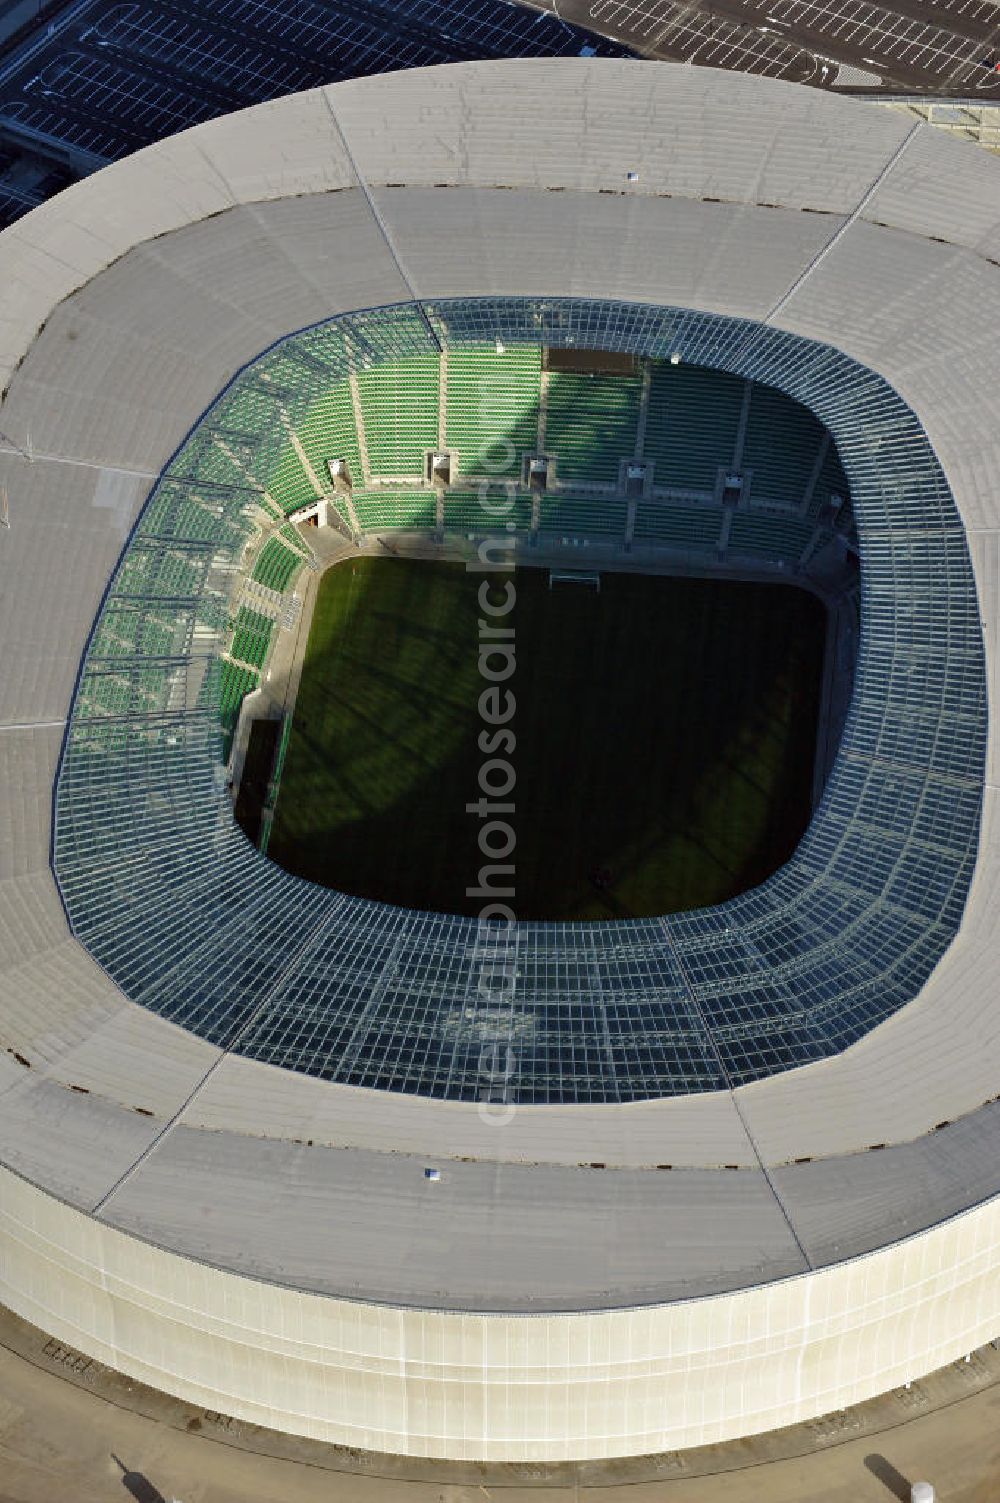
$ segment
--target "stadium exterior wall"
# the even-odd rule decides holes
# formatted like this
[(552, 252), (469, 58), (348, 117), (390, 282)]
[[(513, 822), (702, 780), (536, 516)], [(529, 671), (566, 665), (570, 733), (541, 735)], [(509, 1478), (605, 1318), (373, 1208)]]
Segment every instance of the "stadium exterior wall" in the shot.
[(990, 1339), (1000, 1323), (1000, 1206), (995, 1200), (923, 1235), (831, 1269), (727, 1296), (644, 1309), (528, 1317), (460, 1314), (382, 1307), (314, 1296), (238, 1277), (163, 1251), (86, 1217), (3, 1171), (4, 1300), (17, 1314), (118, 1370), (189, 1401), (257, 1424), (343, 1445), (423, 1457), (545, 1462), (634, 1455), (717, 1442), (794, 1423), (858, 1403), (954, 1360)]
[[(547, 1159), (545, 1121), (559, 1142), (551, 1158), (593, 1157), (612, 1138), (627, 1162), (630, 1123), (660, 1155), (711, 1178), (714, 1206), (741, 1177), (716, 1166), (735, 1160), (776, 1186), (805, 1246), (819, 1216), (841, 1262), (788, 1279), (762, 1233), (758, 1272), (734, 1292), (636, 1307), (653, 1258), (670, 1260), (671, 1248), (634, 1243), (636, 1298), (584, 1313), (494, 1314), (431, 1309), (418, 1288), (396, 1303), (303, 1291), (282, 1264), (235, 1272), (209, 1217), (199, 1244), (168, 1232), (200, 1193), (178, 1146), (198, 1137), (208, 1184), (230, 1139), (266, 1201), (265, 1136), (384, 1142), (387, 1124), (415, 1124), (421, 1143), (490, 1152), (474, 1111), (437, 1113), (433, 1103), (384, 1103), (225, 1057), (127, 1003), (68, 934), (48, 868), (52, 780), (80, 653), (118, 552), (153, 478), (229, 375), (271, 341), (316, 316), (425, 296), (575, 293), (729, 311), (836, 344), (886, 377), (918, 414), (944, 467), (970, 537), (992, 684), (1000, 657), (1000, 534), (994, 478), (1000, 467), (1000, 377), (995, 336), (1000, 256), (996, 162), (877, 109), (768, 82), (667, 65), (564, 62), (461, 66), (346, 84), (222, 119), (154, 147), (64, 193), (0, 236), (0, 482), (11, 483), (12, 581), (1, 609), (12, 670), (0, 688), (2, 946), (0, 1063), (2, 1298), (15, 1312), (82, 1350), (161, 1389), (259, 1423), (364, 1448), (460, 1459), (551, 1461), (671, 1449), (784, 1425), (857, 1402), (960, 1356), (1000, 1331), (1000, 1203), (996, 1178), (997, 967), (996, 738), (992, 739), (979, 860), (962, 931), (917, 1000), (841, 1057), (741, 1089), (620, 1112), (525, 1112), (511, 1130), (518, 1157)], [(891, 1197), (905, 1180), (925, 1216), (920, 1233), (900, 1241), (901, 1219), (888, 1216), (860, 1249), (859, 1208)], [(316, 1196), (309, 1248), (335, 1251), (345, 1204)], [(950, 1159), (943, 1118), (968, 1127), (968, 1158)], [(145, 293), (152, 284), (172, 291), (167, 334)], [(702, 1206), (677, 1217), (677, 1248), (693, 1241)], [(512, 1236), (498, 1187), (494, 1236)], [(316, 206), (336, 205), (336, 238)], [(902, 1180), (887, 1167), (913, 1151)]]

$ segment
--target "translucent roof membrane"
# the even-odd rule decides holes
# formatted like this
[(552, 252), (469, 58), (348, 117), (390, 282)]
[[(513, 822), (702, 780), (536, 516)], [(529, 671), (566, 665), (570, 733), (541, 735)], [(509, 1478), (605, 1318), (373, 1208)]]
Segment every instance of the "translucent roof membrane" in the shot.
[[(975, 860), (984, 776), (987, 694), (978, 607), (963, 529), (945, 478), (915, 415), (881, 378), (829, 347), (747, 322), (671, 308), (576, 300), (484, 299), (409, 305), (357, 313), (290, 336), (238, 376), (206, 414), (154, 487), (112, 583), (83, 660), (56, 791), (55, 870), (73, 931), (131, 999), (219, 1044), (252, 1058), (350, 1084), (466, 1101), (480, 1098), (501, 1075), (506, 1097), (525, 1102), (614, 1102), (726, 1088), (839, 1052), (914, 997), (958, 929)], [(812, 409), (833, 434), (850, 486), (862, 555), (862, 636), (851, 712), (823, 799), (794, 857), (764, 884), (717, 908), (623, 923), (520, 924), (495, 936), (494, 960), (515, 982), (500, 1001), (483, 997), (482, 929), (472, 920), (397, 909), (319, 888), (267, 862), (236, 827), (224, 778), (219, 679), (233, 574), (292, 421), (348, 371), (445, 346), (486, 340), (608, 348), (720, 368), (779, 388)]]

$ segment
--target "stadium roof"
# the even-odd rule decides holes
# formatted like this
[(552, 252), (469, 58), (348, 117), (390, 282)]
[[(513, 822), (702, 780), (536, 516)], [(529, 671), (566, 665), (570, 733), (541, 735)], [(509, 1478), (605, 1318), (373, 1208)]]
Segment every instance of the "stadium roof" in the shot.
[[(978, 862), (959, 934), (917, 998), (843, 1054), (738, 1089), (629, 1105), (521, 1107), (503, 1132), (483, 1122), (473, 1105), (388, 1096), (302, 1077), (222, 1051), (129, 1002), (69, 933), (50, 865), (52, 787), (81, 654), (121, 548), (155, 477), (230, 375), (280, 336), (323, 317), (417, 298), (559, 296), (676, 306), (768, 322), (772, 329), (833, 345), (883, 378), (916, 413), (955, 497), (975, 571), (990, 687), (997, 675), (1000, 412), (995, 326), (1000, 270), (1000, 202), (996, 162), (901, 116), (777, 84), (660, 64), (545, 62), (458, 66), (338, 85), (213, 122), (139, 154), (59, 196), (0, 237), (0, 482), (10, 493), (10, 528), (0, 536), (6, 669), (0, 689), (3, 841), (0, 1002), (4, 1212), (14, 1248), (2, 1290), (13, 1308), (129, 1372), (259, 1420), (372, 1447), (507, 1459), (651, 1450), (764, 1428), (848, 1403), (958, 1355), (996, 1330), (997, 1151), (996, 745), (989, 743)], [(605, 1309), (654, 1304), (638, 1326), (626, 1310), (588, 1320), (502, 1325), (505, 1359), (490, 1367), (496, 1324), (426, 1311)], [(532, 1371), (557, 1379), (556, 1348), (581, 1384), (569, 1408), (538, 1406)], [(315, 1346), (351, 1401), (317, 1415), (306, 1375)], [(275, 1286), (322, 1291), (308, 1343), (299, 1299)], [(247, 1340), (272, 1351), (247, 1374), (236, 1356)], [(372, 1380), (363, 1391), (344, 1376), (347, 1349)], [(428, 1190), (420, 1165), (434, 1160), (447, 1172)]]
[[(839, 1052), (913, 998), (957, 931), (976, 856), (986, 733), (985, 674), (977, 602), (961, 521), (936, 459), (914, 416), (885, 383), (825, 345), (742, 321), (645, 304), (506, 297), (405, 304), (319, 325), (282, 342), (232, 382), (172, 460), (125, 554), (85, 657), (58, 781), (53, 865), (74, 933), (131, 998), (230, 1051), (343, 1083), (472, 1102), (482, 1099), (484, 1059), (504, 1053), (504, 1097), (519, 1104), (617, 1102), (731, 1088)], [(864, 556), (862, 631), (853, 707), (822, 803), (792, 858), (769, 880), (718, 908), (619, 922), (492, 925), (346, 897), (279, 870), (245, 841), (221, 778), (218, 655), (228, 641), (229, 603), (262, 492), (271, 500), (280, 459), (314, 399), (354, 369), (484, 342), (510, 350), (518, 341), (660, 354), (769, 381), (811, 404), (830, 426), (848, 475)], [(770, 443), (784, 442), (777, 419)]]

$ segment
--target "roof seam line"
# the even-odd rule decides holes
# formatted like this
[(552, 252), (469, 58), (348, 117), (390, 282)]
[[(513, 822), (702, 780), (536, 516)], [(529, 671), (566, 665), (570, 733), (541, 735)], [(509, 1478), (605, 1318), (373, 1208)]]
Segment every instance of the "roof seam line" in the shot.
[(0, 723), (0, 732), (7, 731), (19, 731), (64, 726), (67, 722), (67, 716), (58, 719), (21, 722)]
[(143, 1165), (170, 1134), (214, 1074), (269, 1009), (291, 974), (309, 954), (325, 931), (331, 914), (329, 909), (324, 909), (305, 942), (279, 974), (265, 996), (253, 1009), (228, 1042), (220, 1047), (217, 1056), (176, 1110), (150, 1142), (92, 1207), (90, 1214), (96, 1217), (102, 1213), (118, 1192), (128, 1184)]
[(912, 126), (864, 192), (855, 207), (812, 258), (802, 271), (794, 278), (782, 295), (759, 322), (758, 328), (752, 332), (745, 343), (736, 348), (733, 358), (741, 358), (750, 352), (762, 336), (763, 332), (781, 312), (848, 232), (861, 217), (875, 195), (894, 170), (925, 122), (919, 118)]
[(738, 1102), (735, 1089), (719, 1048), (713, 1036), (689, 978), (680, 953), (667, 920), (663, 918), (661, 925), (668, 947), (677, 967), (684, 991), (701, 1027), (724, 1081), (734, 1108), (763, 1175), (807, 1270), (815, 1272), (814, 1265), (801, 1241), (783, 1200), (776, 1187), (753, 1134)]
[(919, 119), (911, 128), (865, 191), (855, 208), (836, 230), (827, 242), (816, 254), (804, 270), (795, 278), (786, 291), (762, 321), (768, 323), (781, 312), (785, 306), (859, 219), (877, 192), (894, 170), (925, 123)]
[(321, 91), (335, 129), (347, 155), (350, 165), (397, 270), (413, 302), (417, 307), (433, 344), (440, 354), (443, 349), (441, 341), (430, 320), (415, 286), (375, 200), (374, 196), (353, 152), (345, 131), (339, 119), (330, 96), (329, 87)]
[(98, 471), (128, 475), (136, 478), (154, 480), (158, 478), (159, 472), (152, 472), (115, 464), (101, 464), (81, 459), (40, 452), (30, 448), (21, 448), (11, 440), (7, 440), (12, 446), (8, 448), (0, 445), (0, 456), (18, 457), (26, 463), (45, 462)]

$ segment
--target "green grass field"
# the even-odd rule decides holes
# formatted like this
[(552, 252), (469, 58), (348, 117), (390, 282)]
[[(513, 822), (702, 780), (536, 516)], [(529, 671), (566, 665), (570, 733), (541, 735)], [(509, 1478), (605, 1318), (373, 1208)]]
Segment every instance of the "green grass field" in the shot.
[[(514, 908), (519, 918), (588, 919), (649, 915), (718, 902), (762, 880), (789, 856), (808, 823), (825, 623), (820, 602), (794, 587), (604, 574), (600, 593), (573, 583), (549, 588), (547, 570), (518, 569), (515, 609), (503, 622), (514, 626), (518, 667), (509, 685), (517, 697), (513, 828), (517, 836)], [(379, 558), (334, 567), (321, 580), (269, 851), (281, 865), (331, 887), (408, 906), (475, 914), (482, 901), (465, 897), (483, 861), (477, 843), (480, 821), (464, 807), (480, 796), (478, 632), (477, 577), (458, 565)]]

